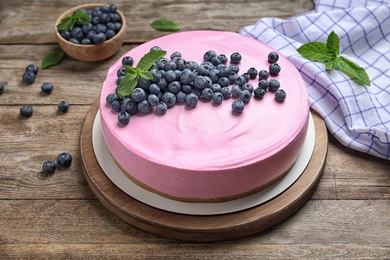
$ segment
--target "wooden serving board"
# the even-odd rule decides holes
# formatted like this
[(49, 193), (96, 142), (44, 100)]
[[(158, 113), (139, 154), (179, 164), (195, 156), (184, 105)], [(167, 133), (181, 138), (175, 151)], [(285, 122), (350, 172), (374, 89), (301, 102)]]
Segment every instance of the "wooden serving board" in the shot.
[(169, 212), (149, 206), (131, 197), (113, 184), (102, 170), (94, 154), (92, 143), (92, 130), (95, 117), (99, 107), (99, 97), (93, 104), (87, 113), (82, 126), (80, 137), (80, 147), (83, 170), (90, 187), (101, 203), (112, 212), (126, 222), (144, 231), (160, 236), (171, 239), (195, 242), (205, 242), (218, 241), (239, 238), (263, 231), (285, 220), (299, 210), (311, 196), (317, 187), (321, 177), (326, 161), (328, 142), (328, 138), (325, 124), (319, 115), (312, 111), (315, 127), (315, 145), (312, 158), (305, 170), (296, 182), (288, 189), (273, 199), (261, 205), (242, 211), (220, 215), (188, 215)]

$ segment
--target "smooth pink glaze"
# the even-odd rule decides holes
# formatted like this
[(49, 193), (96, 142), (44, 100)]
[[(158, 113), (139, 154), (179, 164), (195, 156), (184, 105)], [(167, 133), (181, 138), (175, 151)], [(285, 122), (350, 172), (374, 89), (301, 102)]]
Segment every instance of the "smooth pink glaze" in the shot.
[[(118, 124), (117, 114), (106, 103), (105, 98), (110, 93), (115, 92), (116, 71), (121, 68), (121, 58), (110, 68), (101, 93), (100, 111), (103, 133), (110, 152), (123, 169), (144, 184), (158, 191), (175, 197), (209, 199), (233, 196), (247, 192), (267, 183), (290, 168), (297, 158), (306, 135), (309, 109), (308, 93), (302, 78), (296, 69), (282, 54), (278, 62), (281, 67), (281, 73), (275, 77), (287, 94), (286, 100), (282, 103), (275, 102), (274, 93), (268, 92), (262, 100), (251, 99), (241, 115), (233, 115), (231, 107), (233, 98), (226, 100), (217, 107), (210, 102), (200, 101), (195, 109), (189, 109), (184, 105), (178, 104), (168, 110), (165, 115), (159, 116), (152, 111), (149, 115), (133, 115), (128, 125), (123, 127)], [(173, 34), (153, 40), (134, 48), (123, 56), (132, 56), (135, 63), (154, 46), (158, 46), (167, 51), (166, 58), (176, 51), (180, 52), (185, 60), (202, 62), (203, 54), (209, 50), (214, 50), (219, 54), (224, 54), (228, 57), (237, 50), (242, 56), (239, 75), (252, 67), (268, 70), (269, 64), (267, 60), (268, 53), (275, 50), (257, 41), (231, 32), (201, 31), (192, 31)], [(258, 78), (250, 81), (257, 88)]]

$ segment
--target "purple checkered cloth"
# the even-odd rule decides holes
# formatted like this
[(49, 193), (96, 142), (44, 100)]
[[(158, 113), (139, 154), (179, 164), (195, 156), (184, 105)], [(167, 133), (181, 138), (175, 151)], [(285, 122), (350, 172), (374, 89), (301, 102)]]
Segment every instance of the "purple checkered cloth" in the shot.
[[(390, 1), (368, 0), (316, 0), (316, 10), (284, 20), (276, 18), (262, 18), (256, 24), (242, 28), (239, 33), (258, 40), (273, 47), (288, 58), (298, 69), (306, 82), (309, 92), (311, 107), (322, 116), (330, 133), (344, 145), (353, 149), (385, 159), (390, 160)], [(367, 87), (359, 85), (338, 70), (326, 71), (324, 64), (307, 60), (298, 54), (297, 48), (308, 42), (316, 41), (325, 42), (332, 30), (340, 37), (340, 55), (353, 61), (366, 70), (372, 85)]]

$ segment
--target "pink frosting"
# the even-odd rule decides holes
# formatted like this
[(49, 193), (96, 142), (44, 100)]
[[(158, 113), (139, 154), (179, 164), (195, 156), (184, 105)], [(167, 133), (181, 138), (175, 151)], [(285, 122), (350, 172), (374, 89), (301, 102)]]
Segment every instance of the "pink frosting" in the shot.
[[(263, 99), (259, 100), (252, 98), (241, 115), (233, 115), (231, 107), (233, 98), (225, 100), (217, 107), (212, 102), (200, 101), (195, 109), (189, 109), (184, 105), (178, 104), (168, 110), (165, 115), (160, 116), (153, 112), (146, 115), (134, 115), (127, 126), (119, 126), (116, 113), (107, 105), (105, 99), (108, 94), (115, 92), (116, 71), (121, 68), (121, 58), (110, 68), (102, 89), (100, 104), (100, 112), (103, 133), (111, 154), (127, 173), (150, 188), (173, 197), (184, 198), (211, 199), (234, 196), (250, 191), (273, 180), (291, 167), (298, 155), (306, 135), (309, 109), (308, 93), (305, 84), (297, 70), (286, 58), (279, 54), (280, 74), (275, 77), (281, 84), (281, 88), (287, 92), (287, 99), (282, 103), (275, 102), (273, 93), (267, 92)], [(200, 31), (191, 31), (172, 34), (151, 41), (134, 48), (124, 55), (133, 57), (135, 64), (154, 46), (158, 46), (167, 51), (167, 56), (178, 50), (184, 59), (201, 63), (204, 53), (210, 49), (229, 57), (232, 52), (239, 52), (242, 56), (239, 74), (245, 72), (251, 67), (268, 70), (269, 64), (267, 60), (268, 53), (275, 50), (259, 42), (232, 32)], [(255, 88), (258, 84), (258, 78), (250, 81)]]

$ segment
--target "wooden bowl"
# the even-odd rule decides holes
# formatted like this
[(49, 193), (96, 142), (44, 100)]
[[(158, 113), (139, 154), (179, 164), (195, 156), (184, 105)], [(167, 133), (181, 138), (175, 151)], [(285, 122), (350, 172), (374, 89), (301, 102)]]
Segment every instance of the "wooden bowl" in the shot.
[(117, 10), (117, 12), (121, 18), (122, 26), (121, 30), (112, 38), (108, 40), (101, 44), (91, 44), (85, 45), (72, 43), (64, 39), (60, 34), (57, 28), (57, 26), (63, 18), (71, 14), (75, 11), (79, 9), (94, 9), (95, 7), (107, 5), (106, 4), (90, 3), (92, 4), (87, 4), (76, 6), (66, 11), (59, 16), (55, 23), (55, 35), (60, 46), (65, 53), (74, 59), (81, 61), (90, 62), (100, 61), (108, 58), (115, 54), (120, 48), (124, 40), (126, 32), (126, 21), (124, 16), (121, 11)]

